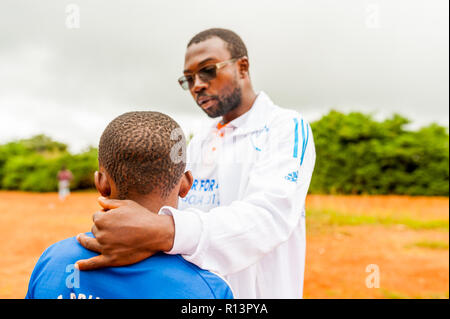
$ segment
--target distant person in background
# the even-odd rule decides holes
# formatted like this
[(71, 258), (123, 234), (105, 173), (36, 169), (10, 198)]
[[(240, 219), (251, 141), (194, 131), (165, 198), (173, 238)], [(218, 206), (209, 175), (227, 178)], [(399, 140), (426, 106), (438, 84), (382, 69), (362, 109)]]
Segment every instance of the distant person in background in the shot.
[(57, 176), (58, 180), (59, 194), (59, 200), (64, 201), (66, 197), (70, 194), (70, 182), (73, 178), (73, 176), (70, 170), (69, 170), (64, 166), (63, 165), (60, 171), (59, 171)]

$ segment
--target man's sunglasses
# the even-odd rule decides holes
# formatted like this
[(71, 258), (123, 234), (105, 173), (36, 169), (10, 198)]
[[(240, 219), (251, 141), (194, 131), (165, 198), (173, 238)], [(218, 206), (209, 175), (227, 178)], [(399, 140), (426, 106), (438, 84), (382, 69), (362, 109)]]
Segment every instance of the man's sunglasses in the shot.
[(181, 87), (185, 90), (191, 89), (194, 86), (195, 80), (196, 73), (203, 82), (208, 82), (214, 79), (217, 75), (217, 71), (225, 66), (230, 63), (233, 63), (240, 58), (233, 58), (233, 59), (205, 66), (197, 71), (191, 74), (180, 77), (178, 81)]

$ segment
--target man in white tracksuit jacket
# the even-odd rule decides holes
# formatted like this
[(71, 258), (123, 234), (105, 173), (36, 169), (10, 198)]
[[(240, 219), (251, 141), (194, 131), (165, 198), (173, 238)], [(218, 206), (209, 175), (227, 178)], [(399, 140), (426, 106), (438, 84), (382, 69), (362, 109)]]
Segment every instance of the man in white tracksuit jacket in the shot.
[(305, 258), (305, 200), (315, 160), (315, 151), (310, 127), (297, 112), (282, 109), (273, 104), (266, 94), (260, 92), (250, 111), (229, 123), (223, 137), (218, 132), (215, 124), (207, 131), (195, 135), (187, 148), (188, 166), (194, 177), (194, 186), (178, 207), (182, 210), (166, 207), (159, 212), (174, 216), (176, 231), (174, 246), (170, 253), (181, 253), (185, 259), (205, 269), (209, 269), (225, 276), (238, 298), (298, 298), (302, 296), (303, 277)]
[[(191, 171), (194, 179), (192, 187), (177, 209), (165, 206), (159, 211), (160, 220), (147, 221), (152, 214), (137, 214), (143, 209), (134, 203), (119, 203), (102, 199), (101, 204), (114, 214), (94, 214), (95, 226), (93, 230), (97, 240), (79, 236), (79, 241), (87, 248), (101, 252), (100, 258), (78, 262), (79, 269), (91, 269), (105, 266), (126, 264), (138, 261), (159, 250), (172, 254), (180, 254), (187, 260), (203, 268), (220, 274), (230, 283), (236, 298), (302, 298), (306, 243), (305, 228), (305, 200), (313, 171), (316, 157), (312, 132), (309, 124), (298, 112), (277, 107), (263, 91), (253, 95), (249, 93), (248, 60), (246, 56), (243, 61), (234, 57), (227, 37), (231, 31), (220, 29), (209, 29), (197, 38), (197, 42), (191, 40), (186, 55), (185, 74), (179, 81), (183, 88), (189, 89), (200, 107), (211, 117), (221, 115), (222, 119), (194, 134), (187, 150), (187, 169)], [(238, 72), (244, 70), (242, 89), (235, 89), (224, 98), (214, 92), (215, 81), (227, 81), (226, 72), (234, 73), (230, 66), (236, 64)], [(136, 220), (136, 225), (130, 226), (129, 235), (119, 240), (107, 235), (116, 232), (114, 224), (122, 223), (119, 212), (126, 212), (127, 217)], [(149, 242), (149, 237), (158, 237), (169, 238), (163, 242)], [(246, 109), (241, 108), (247, 96), (252, 98)], [(170, 228), (171, 223), (173, 230), (170, 236), (160, 229)], [(122, 248), (127, 245), (134, 247), (127, 251)], [(162, 218), (170, 221), (167, 225)]]

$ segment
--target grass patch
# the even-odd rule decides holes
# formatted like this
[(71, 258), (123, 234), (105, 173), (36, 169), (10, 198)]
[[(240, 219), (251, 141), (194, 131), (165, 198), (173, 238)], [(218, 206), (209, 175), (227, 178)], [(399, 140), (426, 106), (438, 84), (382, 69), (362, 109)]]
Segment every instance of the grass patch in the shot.
[(380, 291), (382, 295), (385, 299), (448, 299), (449, 297), (448, 290), (447, 292), (439, 293), (430, 293), (422, 295), (409, 296), (404, 294), (404, 293), (399, 292), (385, 289), (381, 288)]
[(406, 217), (384, 216), (358, 215), (352, 215), (330, 210), (308, 210), (306, 214), (307, 221), (324, 225), (347, 226), (370, 225), (384, 225), (388, 226), (397, 225), (403, 225), (409, 228), (417, 230), (428, 229), (435, 229), (447, 231), (449, 230), (449, 224), (448, 220), (419, 220)]
[(416, 242), (406, 246), (406, 248), (417, 247), (431, 249), (441, 249), (445, 250), (449, 249), (449, 245), (447, 242), (441, 241), (434, 241), (424, 240), (422, 241)]
[(449, 293), (448, 291), (445, 293), (435, 293), (425, 296), (426, 297), (421, 296), (418, 298), (416, 299), (449, 299)]
[(325, 292), (328, 297), (337, 297), (343, 294), (339, 291), (335, 290), (326, 290)]
[(382, 294), (384, 298), (389, 299), (412, 299), (412, 298), (408, 296), (401, 293), (385, 289), (380, 289), (380, 291)]

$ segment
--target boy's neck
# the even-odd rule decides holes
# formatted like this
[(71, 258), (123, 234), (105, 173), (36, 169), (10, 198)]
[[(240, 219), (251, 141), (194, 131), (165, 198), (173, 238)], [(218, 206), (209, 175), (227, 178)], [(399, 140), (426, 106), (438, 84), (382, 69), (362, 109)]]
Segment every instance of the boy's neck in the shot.
[(136, 202), (147, 209), (151, 212), (157, 214), (163, 206), (168, 206), (176, 208), (178, 207), (178, 196), (175, 194), (170, 194), (168, 198), (164, 199), (158, 194), (149, 194), (145, 195), (131, 195), (126, 198), (132, 200)]

